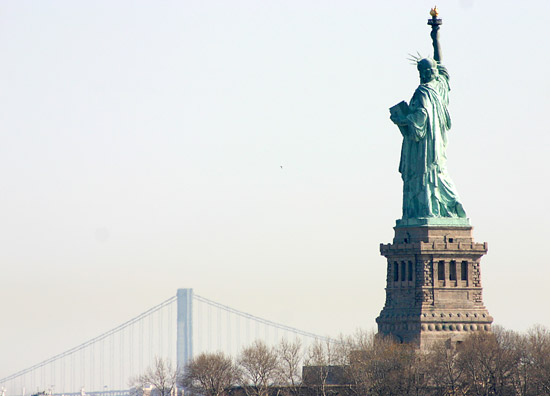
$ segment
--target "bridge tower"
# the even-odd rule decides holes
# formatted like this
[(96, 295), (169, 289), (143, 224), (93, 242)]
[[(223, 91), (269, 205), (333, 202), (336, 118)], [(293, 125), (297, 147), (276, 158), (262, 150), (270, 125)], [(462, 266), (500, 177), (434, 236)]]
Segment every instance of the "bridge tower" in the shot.
[(188, 288), (186, 289), (178, 289), (177, 292), (177, 368), (183, 368), (193, 357), (193, 289)]

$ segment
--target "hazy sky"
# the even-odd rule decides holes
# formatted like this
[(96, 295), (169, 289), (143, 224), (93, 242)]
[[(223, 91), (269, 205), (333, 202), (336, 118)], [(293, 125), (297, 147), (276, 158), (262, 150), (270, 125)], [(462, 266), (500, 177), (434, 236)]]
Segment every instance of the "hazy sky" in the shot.
[[(0, 282), (0, 377), (4, 377), (107, 331), (176, 293), (177, 288), (191, 287), (200, 295), (250, 313), (315, 333), (334, 335), (372, 328), (385, 300), (385, 259), (379, 255), (379, 244), (391, 242), (395, 220), (401, 216), (401, 179), (397, 171), (401, 139), (398, 129), (390, 122), (388, 108), (401, 100), (409, 100), (418, 82), (417, 69), (407, 61), (408, 53), (432, 54), (427, 21), (433, 1), (211, 0), (159, 1), (0, 1)], [(496, 323), (521, 331), (536, 323), (550, 326), (550, 268), (548, 261), (550, 110), (550, 2), (546, 0), (503, 1), (442, 0), (438, 4), (444, 23), (441, 32), (443, 60), (452, 77), (449, 169), (474, 228), (475, 241), (489, 243), (489, 254), (481, 260), (485, 302)]]

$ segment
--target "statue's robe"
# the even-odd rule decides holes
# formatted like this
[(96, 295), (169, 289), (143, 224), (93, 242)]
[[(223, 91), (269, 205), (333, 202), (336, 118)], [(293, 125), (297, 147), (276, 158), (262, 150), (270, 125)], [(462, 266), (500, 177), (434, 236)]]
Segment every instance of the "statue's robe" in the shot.
[(450, 90), (448, 72), (442, 65), (438, 65), (439, 76), (431, 82), (422, 84), (417, 88), (409, 104), (408, 124), (404, 131), (404, 135), (399, 168), (404, 183), (403, 192), (403, 219), (435, 217), (466, 217), (456, 189), (446, 169), (446, 160), (447, 132), (451, 126), (451, 120), (447, 109), (448, 103), (448, 95)]

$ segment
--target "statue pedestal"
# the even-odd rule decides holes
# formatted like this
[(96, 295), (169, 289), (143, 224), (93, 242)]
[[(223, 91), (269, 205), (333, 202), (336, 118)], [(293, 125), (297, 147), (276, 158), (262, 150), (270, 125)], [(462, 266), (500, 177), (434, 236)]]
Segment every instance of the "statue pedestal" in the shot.
[(400, 225), (394, 228), (395, 232), (393, 243), (380, 245), (381, 254), (387, 258), (387, 273), (386, 302), (377, 320), (379, 334), (392, 335), (401, 341), (415, 344), (423, 350), (435, 341), (446, 340), (453, 342), (461, 342), (471, 331), (490, 331), (493, 320), (483, 304), (480, 267), (481, 257), (487, 253), (487, 243), (474, 243), (472, 235), (472, 229), (467, 219), (462, 219), (462, 225)]

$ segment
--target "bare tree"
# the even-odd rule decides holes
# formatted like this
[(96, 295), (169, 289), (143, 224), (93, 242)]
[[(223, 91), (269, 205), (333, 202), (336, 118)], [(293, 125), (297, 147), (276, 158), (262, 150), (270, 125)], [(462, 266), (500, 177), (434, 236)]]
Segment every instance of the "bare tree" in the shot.
[(349, 364), (345, 366), (345, 377), (349, 383), (351, 392), (356, 395), (361, 396), (370, 393), (370, 379), (368, 375), (369, 360), (372, 355), (372, 351), (374, 347), (375, 338), (375, 334), (371, 332), (358, 331), (354, 336), (345, 339), (349, 353)]
[[(318, 343), (313, 345), (309, 352), (304, 369), (304, 383), (313, 389), (318, 395), (329, 396), (333, 392), (341, 392), (341, 386), (346, 386), (347, 392), (360, 396), (367, 395), (425, 395), (426, 388), (423, 377), (421, 356), (417, 355), (414, 347), (406, 344), (399, 344), (390, 338), (378, 336), (371, 332), (359, 332), (352, 337), (340, 337), (336, 343)], [(339, 389), (333, 388), (332, 385), (340, 385)]]
[(250, 347), (244, 348), (239, 357), (238, 362), (241, 373), (241, 383), (246, 393), (256, 396), (268, 396), (270, 388), (276, 383), (278, 371), (278, 358), (273, 348), (269, 348), (261, 341), (255, 341)]
[(529, 352), (529, 364), (530, 382), (532, 385), (532, 395), (550, 395), (550, 330), (541, 326), (535, 326), (528, 331), (526, 338), (527, 349)]
[(464, 383), (464, 367), (460, 364), (459, 353), (456, 347), (447, 342), (443, 341), (434, 343), (424, 357), (424, 373), (430, 382), (434, 392), (439, 395), (452, 396), (464, 395), (465, 388)]
[(372, 350), (368, 351), (365, 358), (368, 363), (366, 369), (366, 373), (372, 394), (381, 396), (386, 395), (412, 395), (418, 393), (419, 367), (416, 351), (412, 345), (397, 343), (393, 338), (377, 336), (375, 339)]
[(494, 333), (478, 332), (472, 334), (464, 341), (460, 347), (460, 363), (464, 369), (465, 379), (465, 383), (469, 385), (468, 394), (476, 396), (489, 396), (493, 395), (504, 396), (516, 394), (512, 384), (512, 376), (519, 360), (519, 356), (516, 350), (512, 346), (513, 334), (503, 330), (495, 326)]
[[(500, 390), (498, 387), (496, 392), (507, 392), (507, 394), (521, 396), (531, 396), (533, 387), (531, 366), (530, 362), (532, 361), (526, 336), (510, 330), (506, 330), (499, 326), (494, 329), (499, 349), (497, 368), (498, 378), (500, 382)], [(534, 393), (538, 396), (541, 393)]]
[(229, 357), (220, 352), (216, 353), (203, 353), (190, 361), (185, 368), (179, 382), (185, 389), (198, 394), (210, 396), (220, 396), (226, 394), (229, 388), (236, 384), (239, 375), (237, 367)]
[(145, 389), (150, 387), (161, 396), (168, 396), (178, 389), (176, 387), (179, 373), (177, 369), (174, 368), (170, 360), (156, 357), (152, 366), (151, 366), (142, 374), (130, 381), (133, 386), (140, 389)]
[(550, 396), (550, 334), (546, 329), (539, 327), (532, 328), (526, 335), (521, 334), (495, 326), (492, 333), (480, 332), (473, 333), (461, 344), (454, 348), (446, 348), (444, 344), (435, 345), (426, 356), (427, 368), (425, 373), (431, 382), (432, 390), (438, 395), (499, 396)]
[(317, 394), (323, 396), (327, 396), (330, 392), (330, 385), (339, 384), (346, 382), (345, 375), (345, 368), (349, 361), (349, 351), (347, 348), (348, 344), (344, 340), (342, 336), (338, 341), (332, 340), (318, 341), (311, 345), (306, 356), (303, 374), (303, 380), (306, 385), (314, 389)]
[(279, 384), (285, 387), (289, 394), (296, 395), (299, 393), (299, 388), (302, 382), (301, 375), (301, 363), (303, 359), (302, 346), (299, 338), (292, 342), (282, 339), (276, 349), (276, 352), (278, 356), (278, 364), (277, 371)]

